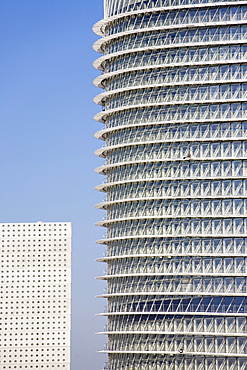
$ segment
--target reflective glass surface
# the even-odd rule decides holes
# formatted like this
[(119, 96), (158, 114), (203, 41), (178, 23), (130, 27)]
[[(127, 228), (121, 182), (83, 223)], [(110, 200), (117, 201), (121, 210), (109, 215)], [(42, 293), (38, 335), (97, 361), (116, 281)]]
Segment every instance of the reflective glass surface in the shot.
[(111, 370), (247, 370), (247, 258), (247, 66), (247, 52), (246, 3), (237, 1), (159, 0), (105, 0), (105, 18), (100, 27), (104, 37), (95, 47), (103, 54), (95, 63), (102, 72), (95, 83), (105, 89), (95, 100), (103, 107), (95, 118), (105, 126), (97, 135), (106, 143), (97, 153), (106, 160), (96, 171), (106, 176), (97, 188), (107, 194), (98, 206), (107, 213), (99, 225), (106, 227), (106, 233), (99, 243), (106, 245), (106, 251), (100, 259), (108, 265), (100, 278), (107, 281), (107, 287), (101, 296), (108, 300), (104, 313), (109, 319), (105, 331), (109, 339), (103, 352), (108, 353), (108, 363), (104, 368)]

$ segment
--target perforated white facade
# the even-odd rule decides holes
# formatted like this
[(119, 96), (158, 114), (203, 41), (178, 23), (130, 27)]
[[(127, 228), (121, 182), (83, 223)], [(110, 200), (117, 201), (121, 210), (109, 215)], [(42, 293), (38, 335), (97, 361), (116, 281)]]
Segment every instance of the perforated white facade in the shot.
[(102, 37), (93, 46), (101, 55), (93, 64), (103, 73), (95, 79), (95, 84), (105, 90), (94, 99), (103, 109), (94, 117), (104, 125), (95, 137), (105, 141), (105, 145), (96, 153), (106, 160), (96, 171), (106, 176), (97, 189), (106, 193), (106, 198), (97, 207), (106, 210), (106, 218), (98, 224), (107, 228), (106, 236), (98, 242), (107, 245), (107, 251), (100, 261), (107, 262), (107, 270), (101, 278), (106, 280), (108, 286), (102, 297), (107, 298), (108, 304), (103, 315), (108, 316), (108, 325), (105, 331), (109, 341), (103, 352), (108, 353), (110, 370), (247, 370), (247, 360), (247, 166), (247, 1), (189, 0), (105, 0), (105, 18), (94, 26), (95, 32)]
[(65, 222), (39, 222), (35, 223), (0, 223), (1, 261), (0, 274), (0, 369), (29, 369), (70, 370), (70, 328), (71, 294), (71, 223)]

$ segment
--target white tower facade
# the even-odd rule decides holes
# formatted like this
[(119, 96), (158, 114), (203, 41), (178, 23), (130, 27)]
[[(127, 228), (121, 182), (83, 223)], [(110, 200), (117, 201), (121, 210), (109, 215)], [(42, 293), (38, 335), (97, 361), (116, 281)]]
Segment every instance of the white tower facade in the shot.
[(29, 369), (70, 370), (70, 328), (71, 306), (71, 222), (38, 222), (36, 223), (0, 223), (1, 258), (1, 273), (0, 298), (1, 302), (0, 329), (0, 369)]
[(104, 108), (95, 117), (104, 127), (95, 135), (106, 143), (96, 153), (107, 160), (97, 171), (107, 177), (97, 189), (106, 193), (106, 198), (98, 207), (106, 210), (106, 219), (98, 224), (107, 228), (106, 237), (99, 242), (107, 246), (107, 253), (100, 260), (106, 262), (108, 267), (103, 279), (107, 280), (108, 289), (102, 296), (109, 300), (104, 315), (108, 316), (108, 345), (104, 351), (109, 355), (109, 370), (247, 370), (247, 260), (247, 58), (247, 1), (192, 0), (105, 0), (105, 18), (93, 27), (102, 38), (95, 43), (94, 49), (103, 54), (93, 65), (103, 72), (95, 81), (96, 85), (105, 89), (94, 100)]

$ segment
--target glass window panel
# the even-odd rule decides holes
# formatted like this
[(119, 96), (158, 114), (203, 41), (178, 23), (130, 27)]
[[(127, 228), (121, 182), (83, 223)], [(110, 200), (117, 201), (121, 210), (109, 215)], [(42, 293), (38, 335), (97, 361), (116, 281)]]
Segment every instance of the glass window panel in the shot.
[(211, 168), (210, 167), (210, 163), (208, 162), (205, 162), (201, 163), (201, 170), (202, 176), (206, 177), (209, 176), (210, 176), (210, 172)]
[(222, 240), (220, 239), (214, 239), (212, 240), (214, 251), (215, 249), (215, 252), (219, 253), (223, 252), (222, 247)]
[(235, 280), (235, 291), (238, 293), (246, 293), (246, 282), (245, 278), (240, 277), (236, 277)]
[(221, 221), (217, 219), (213, 220), (212, 221), (212, 233), (215, 234), (213, 233), (217, 234), (221, 234), (222, 232)]
[(222, 267), (222, 259), (220, 258), (214, 258), (213, 261), (213, 272), (216, 273), (221, 271)]
[(242, 154), (242, 143), (240, 142), (233, 142), (232, 144), (232, 148), (233, 156), (241, 156)]
[(211, 241), (207, 239), (203, 239), (202, 242), (202, 248), (204, 253), (208, 253), (212, 252), (212, 248)]
[(210, 234), (211, 230), (211, 222), (208, 220), (202, 220), (202, 233), (206, 235), (209, 234)]
[(220, 167), (221, 163), (219, 162), (215, 162), (211, 163), (211, 166), (212, 176), (220, 176), (221, 170), (221, 165)]
[(232, 143), (223, 143), (221, 144), (222, 150), (222, 156), (225, 157), (231, 156), (232, 149), (231, 144)]
[(228, 214), (232, 215), (233, 211), (232, 213), (232, 200), (228, 199), (224, 199), (223, 201), (222, 199), (222, 208), (223, 214), (227, 215)]
[(219, 181), (212, 181), (212, 195), (220, 195), (221, 193), (221, 182)]
[(226, 349), (227, 353), (236, 353), (236, 339), (233, 337), (227, 337), (226, 340)]
[(239, 123), (235, 122), (237, 123), (233, 123), (231, 124), (232, 132), (232, 136), (235, 137), (240, 137), (242, 135), (241, 124), (242, 123)]
[(243, 213), (243, 201), (240, 199), (233, 199), (233, 213), (236, 215), (242, 215)]
[(221, 152), (220, 150), (221, 148), (219, 143), (212, 143), (211, 145), (211, 149), (212, 157), (217, 157), (221, 156)]
[(223, 233), (226, 234), (232, 234), (233, 230), (232, 229), (232, 219), (223, 219), (222, 224), (223, 222)]
[(214, 215), (220, 214), (222, 213), (221, 206), (221, 202), (217, 200), (213, 200), (212, 203), (212, 211)]
[[(211, 358), (206, 358), (205, 361), (205, 368), (208, 370), (214, 370), (215, 368), (215, 364), (214, 366), (215, 360)], [(211, 346), (208, 348), (211, 349), (207, 352), (214, 352), (214, 344), (213, 346), (214, 341), (212, 338), (211, 342), (212, 340)]]
[(219, 67), (220, 75), (223, 80), (226, 79), (230, 78), (229, 77), (229, 67), (226, 65), (221, 66)]
[(244, 122), (242, 123), (243, 127), (243, 136), (246, 137), (247, 135), (247, 122)]
[(230, 123), (222, 123), (221, 127), (222, 133), (222, 137), (230, 137), (231, 135), (231, 127)]
[[(247, 353), (247, 350), (246, 339), (242, 338), (237, 338), (238, 344), (237, 344), (240, 353)], [(243, 357), (241, 358), (242, 357), (238, 358), (238, 362), (239, 370), (245, 370), (246, 368), (246, 358)]]
[(192, 233), (199, 234), (200, 232), (200, 221), (198, 220), (192, 220), (191, 223)]
[(226, 368), (225, 359), (223, 358), (216, 358), (216, 366), (217, 370), (225, 370)]
[(240, 180), (234, 180), (232, 181), (233, 195), (242, 195), (242, 189), (243, 191), (242, 185), (242, 181)]
[(243, 232), (243, 219), (241, 218), (234, 218), (233, 221), (234, 232), (237, 234), (242, 234)]
[[(209, 138), (210, 136), (210, 134), (209, 125), (202, 124), (200, 127), (201, 129), (201, 137), (204, 138)], [(247, 132), (247, 127), (246, 130)]]
[(226, 180), (222, 181), (222, 195), (227, 195), (231, 194), (232, 190), (232, 184), (230, 180)]

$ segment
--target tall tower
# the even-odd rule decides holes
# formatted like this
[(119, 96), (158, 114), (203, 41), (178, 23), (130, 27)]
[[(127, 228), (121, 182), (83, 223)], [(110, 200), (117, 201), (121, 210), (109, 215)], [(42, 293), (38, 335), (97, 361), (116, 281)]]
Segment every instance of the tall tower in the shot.
[(104, 89), (94, 100), (104, 108), (95, 117), (104, 127), (95, 135), (106, 143), (96, 153), (107, 160), (97, 171), (107, 178), (97, 189), (106, 193), (106, 198), (98, 207), (106, 210), (106, 220), (97, 223), (107, 228), (107, 234), (99, 243), (107, 245), (107, 252), (100, 260), (107, 263), (107, 273), (101, 278), (107, 280), (108, 290), (101, 296), (109, 299), (105, 314), (108, 318), (108, 346), (105, 350), (109, 359), (108, 368), (114, 370), (247, 370), (247, 292), (246, 288), (247, 214), (247, 1), (192, 0), (105, 0), (105, 18), (94, 26), (94, 32), (103, 37), (95, 43), (94, 49), (103, 54), (93, 65), (103, 73), (94, 81), (96, 85)]
[(38, 222), (36, 223), (0, 223), (0, 245), (1, 249), (0, 266), (1, 277), (0, 334), (0, 370), (18, 370), (70, 370), (70, 311), (71, 293), (70, 289), (71, 283), (71, 222)]

